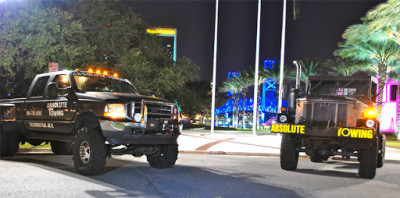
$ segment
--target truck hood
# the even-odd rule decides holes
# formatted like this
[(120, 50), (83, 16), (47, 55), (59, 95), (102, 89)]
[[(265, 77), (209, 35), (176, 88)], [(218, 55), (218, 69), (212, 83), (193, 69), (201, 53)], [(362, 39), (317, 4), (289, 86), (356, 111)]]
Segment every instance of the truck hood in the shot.
[(78, 98), (83, 99), (95, 100), (111, 102), (122, 102), (135, 101), (139, 101), (143, 100), (150, 101), (164, 102), (171, 103), (170, 101), (156, 97), (152, 96), (146, 96), (142, 95), (125, 93), (109, 92), (86, 92), (84, 93), (76, 93), (78, 97)]

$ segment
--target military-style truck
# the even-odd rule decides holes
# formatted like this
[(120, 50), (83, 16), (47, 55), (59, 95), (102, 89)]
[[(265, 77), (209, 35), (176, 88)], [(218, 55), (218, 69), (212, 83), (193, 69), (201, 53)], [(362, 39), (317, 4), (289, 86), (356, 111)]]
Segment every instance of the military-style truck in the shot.
[(27, 142), (33, 145), (39, 145), (43, 142), (49, 142), (54, 154), (72, 154), (75, 168), (80, 174), (87, 175), (101, 174), (105, 165), (107, 157), (113, 155), (131, 154), (137, 158), (145, 154), (150, 165), (156, 168), (170, 168), (175, 164), (178, 154), (178, 148), (177, 139), (180, 134), (180, 112), (174, 103), (155, 97), (140, 95), (136, 88), (127, 80), (103, 73), (90, 71), (69, 70), (37, 75), (31, 84), (26, 98), (6, 99), (0, 101), (0, 153), (2, 157), (15, 155), (18, 151), (19, 143)]
[(348, 159), (352, 156), (357, 157), (359, 162), (359, 168), (358, 172), (360, 177), (371, 179), (375, 177), (377, 167), (382, 167), (384, 163), (386, 137), (379, 129), (379, 122), (377, 119), (376, 103), (377, 93), (377, 80), (373, 77), (341, 77), (334, 76), (330, 77), (308, 77), (307, 81), (305, 94), (301, 97), (300, 91), (298, 87), (291, 90), (289, 108), (277, 115), (277, 123), (271, 125), (271, 132), (282, 133), (280, 161), (281, 168), (285, 170), (296, 170), (298, 164), (299, 152), (305, 152), (310, 158), (311, 162), (322, 162), (335, 155), (340, 155), (344, 159)]

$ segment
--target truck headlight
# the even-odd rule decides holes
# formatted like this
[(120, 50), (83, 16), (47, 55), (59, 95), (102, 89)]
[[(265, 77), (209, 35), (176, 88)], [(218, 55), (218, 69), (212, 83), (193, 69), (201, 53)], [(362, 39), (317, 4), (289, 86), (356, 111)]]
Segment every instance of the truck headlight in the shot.
[(114, 119), (122, 119), (126, 118), (126, 111), (125, 104), (107, 104), (104, 110), (104, 117), (106, 117)]
[(287, 116), (286, 115), (282, 115), (279, 117), (279, 121), (282, 123), (286, 122), (287, 120)]
[(366, 126), (372, 128), (370, 127), (374, 127), (375, 123), (373, 120), (367, 120), (366, 122)]

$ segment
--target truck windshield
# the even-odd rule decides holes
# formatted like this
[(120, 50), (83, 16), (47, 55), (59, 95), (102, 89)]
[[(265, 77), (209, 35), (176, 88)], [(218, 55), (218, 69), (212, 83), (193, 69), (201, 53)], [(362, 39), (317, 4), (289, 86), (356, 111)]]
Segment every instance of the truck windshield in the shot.
[(370, 86), (371, 86), (370, 81), (366, 80), (323, 80), (317, 79), (319, 80), (312, 80), (310, 81), (310, 85), (309, 94), (312, 95), (328, 95), (345, 96), (360, 97), (364, 97), (369, 96)]
[(86, 76), (82, 76), (74, 75), (74, 79), (76, 83), (76, 85), (79, 91), (86, 92), (109, 92), (128, 93), (139, 94), (135, 87), (126, 81), (120, 80), (114, 78), (110, 78), (105, 76), (100, 75)]

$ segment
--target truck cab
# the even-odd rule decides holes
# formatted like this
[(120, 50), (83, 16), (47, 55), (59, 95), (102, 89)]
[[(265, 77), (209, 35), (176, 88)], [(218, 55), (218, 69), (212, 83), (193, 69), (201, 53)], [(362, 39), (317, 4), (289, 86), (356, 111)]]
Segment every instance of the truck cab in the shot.
[(359, 175), (365, 178), (371, 178), (375, 177), (376, 167), (383, 167), (385, 147), (385, 136), (379, 131), (379, 121), (377, 117), (376, 101), (377, 97), (377, 80), (373, 77), (348, 77), (327, 76), (323, 77), (308, 77), (306, 85), (305, 95), (291, 100), (294, 101), (290, 106), (289, 110), (278, 115), (278, 123), (271, 125), (271, 132), (279, 133), (283, 133), (281, 149), (281, 168), (287, 170), (295, 170), (297, 166), (299, 152), (305, 152), (310, 158), (312, 162), (322, 162), (328, 160), (330, 156), (339, 155), (344, 159), (348, 159), (352, 156), (357, 157), (360, 162)]
[(158, 168), (168, 168), (173, 166), (177, 158), (178, 150), (177, 139), (180, 133), (180, 113), (175, 103), (152, 96), (140, 95), (136, 88), (128, 80), (103, 72), (70, 70), (36, 75), (25, 98), (9, 99), (0, 101), (0, 128), (2, 145), (1, 156), (12, 156), (17, 152), (19, 142), (28, 142), (36, 146), (44, 142), (50, 142), (55, 154), (72, 154), (76, 170), (81, 174), (92, 175), (101, 173), (105, 165), (105, 160), (107, 156), (113, 155), (130, 154), (134, 156), (146, 155), (151, 166)]

